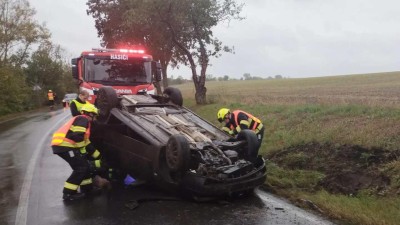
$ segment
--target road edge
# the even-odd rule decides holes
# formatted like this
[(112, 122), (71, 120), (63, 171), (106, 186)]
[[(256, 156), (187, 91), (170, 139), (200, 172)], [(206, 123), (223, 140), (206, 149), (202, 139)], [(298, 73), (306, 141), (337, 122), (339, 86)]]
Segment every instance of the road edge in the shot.
[[(31, 187), (32, 180), (36, 164), (41, 148), (40, 149), (39, 147), (35, 149), (34, 153), (33, 153), (28, 165), (22, 186), (20, 195), (18, 205), (15, 222), (15, 225), (26, 225), (27, 221), (27, 210), (29, 199), (29, 195)], [(65, 118), (70, 117), (70, 114), (68, 114), (65, 116), (56, 123), (53, 126), (43, 137), (40, 141), (38, 145), (39, 146), (43, 146), (45, 141), (51, 134), (59, 125), (61, 123), (65, 122)]]

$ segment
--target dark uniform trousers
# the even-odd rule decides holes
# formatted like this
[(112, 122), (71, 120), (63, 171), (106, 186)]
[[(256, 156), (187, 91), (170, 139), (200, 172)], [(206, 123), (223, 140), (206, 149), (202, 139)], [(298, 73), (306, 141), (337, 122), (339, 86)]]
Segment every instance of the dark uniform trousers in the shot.
[[(87, 185), (81, 185), (81, 183), (83, 180), (91, 178), (90, 169), (90, 167), (85, 156), (84, 156), (80, 153), (79, 149), (67, 148), (71, 150), (66, 152), (54, 153), (58, 155), (67, 162), (71, 167), (73, 171), (72, 173), (66, 181), (67, 182), (76, 185), (80, 185), (81, 188), (82, 189), (90, 190), (92, 187), (91, 183)], [(63, 192), (63, 193), (70, 194), (76, 193), (76, 191), (69, 189), (64, 187)], [(53, 148), (65, 148), (67, 147), (63, 147), (53, 146)]]

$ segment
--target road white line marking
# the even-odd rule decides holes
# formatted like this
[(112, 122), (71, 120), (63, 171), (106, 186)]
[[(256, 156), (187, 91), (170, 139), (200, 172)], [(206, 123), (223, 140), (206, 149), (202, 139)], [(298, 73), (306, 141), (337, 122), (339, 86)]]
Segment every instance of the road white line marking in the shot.
[(56, 123), (54, 125), (43, 137), (35, 150), (29, 162), (26, 172), (21, 191), (18, 206), (15, 222), (15, 225), (26, 225), (27, 221), (27, 211), (29, 199), (29, 196), (32, 180), (37, 159), (39, 155), (40, 151), (44, 145), (47, 138), (53, 133), (56, 128), (58, 128), (59, 124), (63, 123), (67, 117), (72, 117), (69, 113), (61, 119)]

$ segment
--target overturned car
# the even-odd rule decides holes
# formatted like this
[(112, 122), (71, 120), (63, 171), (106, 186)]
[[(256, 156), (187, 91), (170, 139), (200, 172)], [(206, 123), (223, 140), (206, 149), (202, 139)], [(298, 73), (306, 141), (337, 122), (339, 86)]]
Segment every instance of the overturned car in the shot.
[(98, 93), (96, 103), (100, 112), (97, 124), (93, 130), (94, 143), (99, 145), (107, 162), (112, 166), (136, 178), (152, 182), (165, 189), (177, 191), (195, 196), (219, 196), (250, 192), (256, 187), (264, 183), (266, 179), (266, 168), (265, 161), (261, 156), (251, 157), (249, 153), (258, 151), (259, 146), (254, 132), (246, 130), (241, 131), (235, 139), (228, 135), (212, 124), (206, 121), (187, 108), (182, 106), (182, 97), (179, 89), (168, 87), (164, 92), (164, 96), (152, 95), (125, 95), (118, 97), (114, 89), (110, 87), (101, 87)]

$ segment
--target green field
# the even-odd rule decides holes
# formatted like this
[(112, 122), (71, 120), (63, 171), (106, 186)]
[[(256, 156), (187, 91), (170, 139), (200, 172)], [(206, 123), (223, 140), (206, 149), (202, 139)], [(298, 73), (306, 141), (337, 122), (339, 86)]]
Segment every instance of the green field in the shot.
[(217, 110), (222, 107), (245, 110), (260, 118), (267, 127), (260, 152), (268, 161), (268, 178), (265, 186), (270, 191), (286, 197), (301, 206), (314, 209), (332, 218), (351, 224), (399, 224), (400, 188), (400, 147), (400, 85), (400, 72), (385, 73), (294, 79), (206, 82), (208, 105), (196, 106), (194, 99), (194, 87), (192, 83), (175, 86), (181, 90), (184, 97), (184, 105), (192, 109), (202, 117), (219, 126), (216, 117)]

